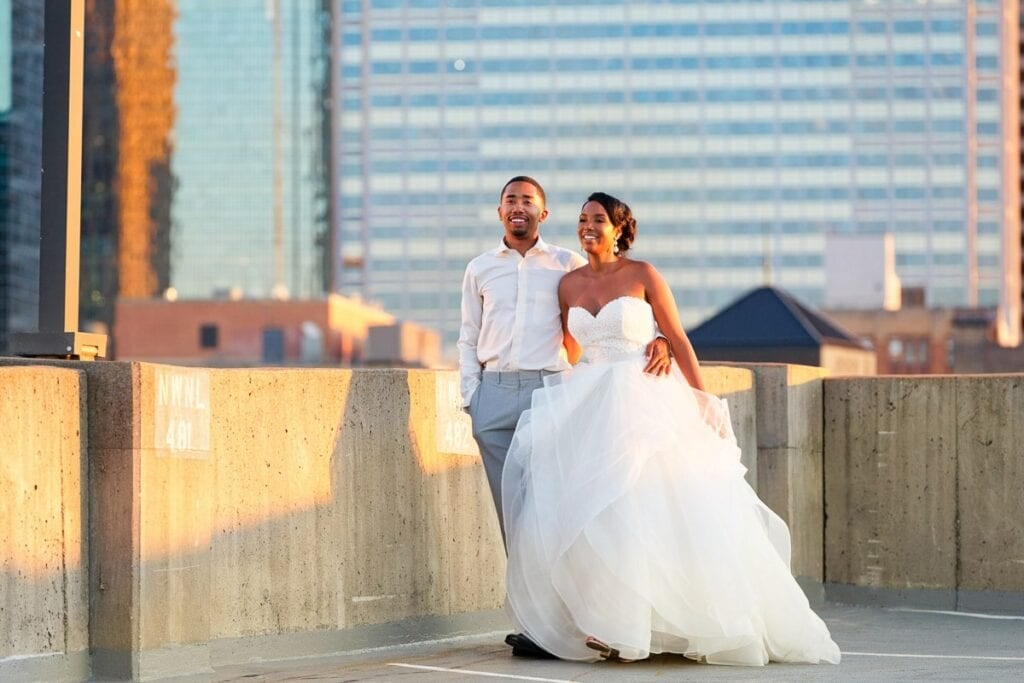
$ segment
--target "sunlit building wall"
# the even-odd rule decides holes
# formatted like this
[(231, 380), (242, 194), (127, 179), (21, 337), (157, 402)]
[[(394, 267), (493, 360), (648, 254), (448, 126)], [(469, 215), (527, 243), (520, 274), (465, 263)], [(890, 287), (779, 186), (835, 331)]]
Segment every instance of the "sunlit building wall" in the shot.
[(326, 190), (324, 176), (323, 101), (326, 75), (326, 15), (319, 0), (232, 0), (228, 2), (178, 0), (174, 29), (175, 99), (174, 149), (170, 169), (176, 183), (170, 212), (172, 220), (171, 284), (184, 298), (206, 298), (235, 288), (254, 298), (287, 292), (292, 296), (306, 297), (324, 294), (326, 278), (323, 250), (327, 240)]
[(444, 330), (450, 343), (457, 332), (459, 284), (466, 261), (498, 242), (501, 232), (494, 210), (503, 181), (519, 172), (534, 175), (546, 185), (552, 215), (544, 229), (550, 240), (573, 246), (577, 210), (588, 193), (600, 189), (619, 195), (632, 204), (640, 223), (635, 255), (653, 261), (669, 279), (686, 323), (694, 324), (751, 287), (769, 280), (814, 305), (824, 298), (824, 236), (830, 232), (895, 234), (897, 272), (904, 285), (925, 287), (929, 305), (1000, 305), (1009, 334), (1020, 316), (1019, 146), (1015, 120), (1007, 114), (1017, 103), (1017, 2), (816, 0), (631, 2), (606, 0), (341, 0), (336, 12), (340, 18), (339, 240), (337, 258), (343, 293), (359, 291), (399, 315)]
[[(1018, 82), (1022, 86), (1018, 95), (1018, 116), (1024, 109), (1024, 12), (1018, 18), (1018, 32), (1019, 47), (1018, 51), (1019, 67), (1019, 75)], [(1024, 145), (1020, 149), (1019, 162), (1021, 169), (1021, 191), (1022, 195), (1021, 208), (1022, 226), (1024, 226)], [(1021, 280), (1021, 293), (1022, 307), (1024, 307), (1024, 228), (1022, 228), (1021, 242), (1022, 248), (1022, 257), (1020, 266)], [(1020, 145), (1020, 140), (1024, 139), (1024, 118), (1022, 118), (1018, 138), (1018, 145)], [(1022, 310), (1022, 326), (1024, 326), (1024, 310)]]
[(115, 297), (144, 298), (160, 294), (168, 286), (170, 274), (170, 210), (174, 185), (169, 166), (173, 145), (175, 67), (173, 61), (173, 27), (175, 11), (173, 0), (146, 2), (87, 0), (86, 21), (83, 133), (81, 319), (112, 325)]

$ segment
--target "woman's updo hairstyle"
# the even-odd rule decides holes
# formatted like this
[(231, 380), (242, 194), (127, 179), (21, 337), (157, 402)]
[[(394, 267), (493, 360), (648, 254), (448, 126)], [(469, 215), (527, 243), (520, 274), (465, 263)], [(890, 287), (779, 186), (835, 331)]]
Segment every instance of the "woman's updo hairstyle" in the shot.
[(620, 229), (621, 233), (616, 244), (616, 253), (622, 253), (628, 250), (635, 238), (637, 229), (635, 219), (629, 206), (617, 198), (602, 192), (594, 192), (587, 198), (587, 202), (596, 201), (602, 206), (609, 217), (613, 226)]

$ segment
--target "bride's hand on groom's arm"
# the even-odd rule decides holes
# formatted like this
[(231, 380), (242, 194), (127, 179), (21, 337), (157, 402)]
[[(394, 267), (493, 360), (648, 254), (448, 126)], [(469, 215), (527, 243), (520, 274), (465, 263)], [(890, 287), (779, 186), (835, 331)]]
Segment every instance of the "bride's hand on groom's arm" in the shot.
[(668, 375), (671, 370), (672, 359), (670, 351), (670, 345), (666, 337), (658, 336), (648, 344), (645, 353), (647, 359), (647, 363), (644, 372), (658, 376)]

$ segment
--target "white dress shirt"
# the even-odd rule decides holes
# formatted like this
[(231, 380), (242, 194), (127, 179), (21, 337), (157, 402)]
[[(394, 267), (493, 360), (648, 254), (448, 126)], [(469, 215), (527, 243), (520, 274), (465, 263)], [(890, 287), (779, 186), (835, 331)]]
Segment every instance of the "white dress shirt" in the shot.
[(586, 260), (578, 253), (546, 243), (540, 237), (524, 257), (502, 241), (499, 247), (474, 258), (467, 266), (463, 283), (461, 308), (462, 320), (458, 344), (463, 407), (467, 406), (480, 383), (482, 371), (550, 370), (561, 371), (570, 368), (562, 341), (562, 328), (557, 294), (559, 281), (564, 274), (585, 264)]

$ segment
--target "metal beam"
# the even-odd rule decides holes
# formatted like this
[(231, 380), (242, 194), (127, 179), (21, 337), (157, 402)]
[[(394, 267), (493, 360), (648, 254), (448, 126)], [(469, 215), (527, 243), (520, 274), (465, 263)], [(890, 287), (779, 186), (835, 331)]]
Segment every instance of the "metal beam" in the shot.
[(71, 358), (89, 360), (106, 355), (107, 335), (78, 332), (79, 286), (84, 32), (84, 0), (46, 0), (44, 19), (44, 57), (41, 206), (38, 333), (12, 334), (13, 353), (23, 356)]

